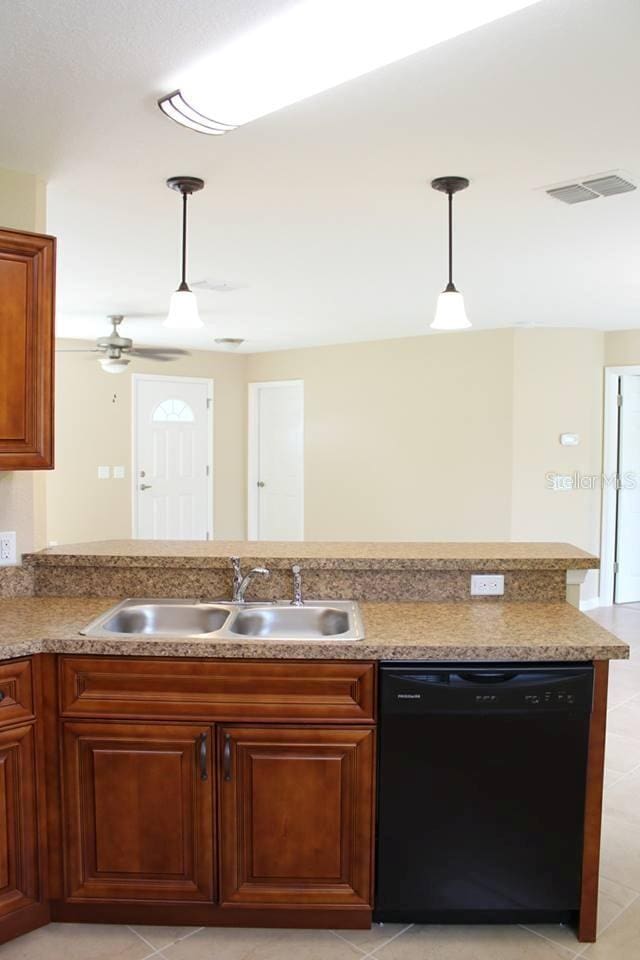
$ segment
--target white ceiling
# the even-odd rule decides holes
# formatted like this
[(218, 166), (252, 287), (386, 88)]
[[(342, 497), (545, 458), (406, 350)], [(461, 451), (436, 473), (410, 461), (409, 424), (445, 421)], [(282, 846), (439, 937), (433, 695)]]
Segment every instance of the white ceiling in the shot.
[[(544, 0), (528, 9), (216, 138), (196, 134), (167, 120), (154, 105), (181, 67), (288, 2), (276, 0), (23, 0), (3, 6), (0, 34), (0, 166), (38, 173), (49, 181), (48, 229), (59, 237), (58, 323), (61, 336), (92, 337), (105, 331), (104, 314), (121, 311), (131, 317), (124, 332), (140, 342), (211, 348), (214, 336), (244, 336), (248, 351), (426, 333), (437, 295), (445, 281), (445, 199), (427, 186), (432, 177), (447, 174), (467, 175), (473, 183), (457, 200), (456, 279), (475, 329), (528, 324), (619, 329), (640, 326), (640, 191), (569, 207), (546, 196), (539, 187), (620, 168), (640, 181), (640, 130), (635, 111), (640, 78), (640, 3), (636, 0)], [(190, 279), (226, 280), (240, 287), (228, 293), (197, 293), (206, 329), (181, 336), (160, 326), (178, 277), (179, 197), (164, 186), (165, 177), (185, 173), (204, 177), (208, 187), (191, 201)]]

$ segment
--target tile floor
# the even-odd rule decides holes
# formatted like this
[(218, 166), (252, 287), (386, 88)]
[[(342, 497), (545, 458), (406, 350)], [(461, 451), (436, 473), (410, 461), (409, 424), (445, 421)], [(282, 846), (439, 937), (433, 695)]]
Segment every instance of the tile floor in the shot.
[(355, 960), (512, 960), (574, 960), (577, 956), (593, 960), (640, 960), (640, 604), (594, 610), (591, 617), (632, 645), (632, 661), (611, 663), (605, 807), (600, 897), (600, 934), (596, 945), (580, 945), (570, 929), (549, 925), (526, 927), (466, 927), (383, 925), (368, 931), (269, 930), (54, 924), (0, 947), (0, 960), (159, 960)]

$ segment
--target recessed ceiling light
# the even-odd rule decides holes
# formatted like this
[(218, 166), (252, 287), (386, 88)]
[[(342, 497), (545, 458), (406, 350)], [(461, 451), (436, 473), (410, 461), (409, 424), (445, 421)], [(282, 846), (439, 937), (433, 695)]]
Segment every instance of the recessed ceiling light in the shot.
[(237, 350), (245, 341), (243, 338), (215, 338), (215, 343), (225, 350), (232, 351)]
[(172, 119), (201, 133), (219, 135), (255, 119), (531, 5), (539, 0), (449, 0), (445, 3), (428, 3), (423, 0), (303, 0), (201, 60), (174, 81), (173, 91), (160, 99), (157, 104)]

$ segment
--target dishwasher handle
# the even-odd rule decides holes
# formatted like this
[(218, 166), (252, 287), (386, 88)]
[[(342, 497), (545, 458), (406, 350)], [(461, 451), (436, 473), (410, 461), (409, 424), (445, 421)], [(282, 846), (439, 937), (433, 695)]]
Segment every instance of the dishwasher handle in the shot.
[(518, 671), (474, 671), (472, 672), (457, 671), (457, 676), (465, 682), (481, 684), (498, 684), (507, 682), (513, 679), (518, 675)]

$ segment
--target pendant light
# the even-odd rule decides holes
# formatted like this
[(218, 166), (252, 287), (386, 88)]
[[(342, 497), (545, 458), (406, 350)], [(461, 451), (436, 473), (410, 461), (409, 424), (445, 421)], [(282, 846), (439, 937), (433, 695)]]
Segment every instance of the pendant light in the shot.
[(438, 191), (446, 193), (448, 198), (448, 255), (449, 269), (447, 286), (438, 298), (435, 317), (430, 325), (432, 329), (445, 330), (457, 330), (469, 328), (471, 324), (466, 315), (463, 296), (456, 288), (453, 281), (453, 194), (469, 187), (469, 179), (461, 177), (448, 176), (434, 179), (431, 183), (432, 188)]
[(186, 281), (187, 222), (187, 199), (189, 195), (203, 189), (204, 181), (200, 178), (185, 176), (170, 177), (166, 182), (168, 187), (179, 192), (182, 196), (183, 213), (182, 218), (182, 272), (180, 285), (171, 297), (169, 313), (164, 323), (165, 327), (180, 329), (192, 329), (204, 326), (199, 314), (196, 296), (190, 289)]

